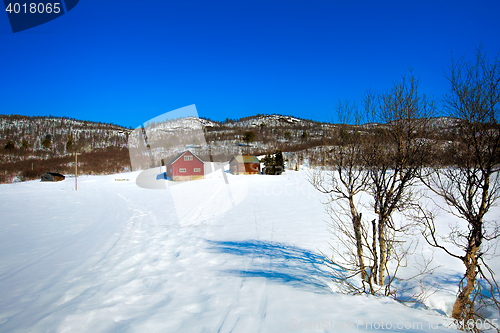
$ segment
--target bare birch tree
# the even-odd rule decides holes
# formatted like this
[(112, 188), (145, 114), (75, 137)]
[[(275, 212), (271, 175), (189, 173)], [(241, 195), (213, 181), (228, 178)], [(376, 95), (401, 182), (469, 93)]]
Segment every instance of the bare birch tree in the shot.
[(451, 93), (444, 99), (451, 115), (459, 119), (459, 132), (453, 145), (448, 146), (452, 153), (454, 165), (450, 167), (435, 167), (430, 174), (426, 174), (422, 179), (431, 191), (443, 199), (447, 205), (443, 209), (466, 222), (464, 226), (454, 226), (447, 235), (439, 235), (431, 215), (426, 215), (424, 220), (426, 227), (424, 234), (429, 244), (444, 251), (450, 256), (459, 260), (464, 264), (465, 272), (459, 287), (459, 292), (453, 307), (452, 316), (462, 325), (462, 329), (477, 331), (477, 327), (463, 324), (470, 320), (482, 319), (480, 308), (487, 305), (500, 310), (498, 299), (499, 288), (493, 271), (487, 264), (487, 259), (495, 254), (495, 248), (500, 235), (500, 225), (498, 220), (492, 221), (484, 218), (491, 207), (500, 201), (500, 126), (499, 122), (500, 104), (500, 62), (497, 56), (490, 62), (479, 46), (476, 50), (476, 61), (467, 61), (463, 58), (453, 62), (446, 77), (451, 85)]
[[(332, 265), (340, 264), (350, 277), (360, 275), (362, 282), (361, 290), (375, 294), (375, 289), (370, 275), (365, 264), (365, 240), (368, 236), (366, 230), (363, 226), (361, 208), (358, 200), (361, 193), (366, 190), (367, 173), (363, 166), (361, 157), (363, 141), (363, 137), (359, 130), (359, 126), (362, 120), (357, 106), (349, 102), (338, 102), (336, 109), (340, 122), (337, 133), (336, 145), (329, 149), (327, 171), (318, 168), (312, 173), (311, 182), (316, 189), (328, 195), (328, 199), (325, 203), (328, 212), (331, 217), (331, 230), (336, 236), (335, 241), (341, 244), (342, 249), (332, 246), (341, 262), (334, 259), (330, 260)], [(350, 291), (357, 291), (358, 287), (353, 284), (349, 284)]]
[[(327, 210), (331, 217), (332, 231), (337, 234), (335, 241), (341, 245), (339, 250), (332, 246), (337, 257), (329, 260), (332, 266), (341, 266), (345, 273), (339, 273), (338, 277), (350, 293), (362, 292), (399, 298), (394, 283), (399, 269), (407, 264), (408, 257), (416, 247), (416, 240), (410, 238), (414, 225), (410, 222), (395, 223), (392, 217), (395, 212), (403, 210), (412, 203), (415, 196), (413, 186), (416, 181), (425, 156), (425, 133), (426, 125), (434, 105), (424, 96), (417, 95), (418, 80), (410, 73), (391, 89), (379, 95), (368, 90), (364, 99), (365, 115), (385, 124), (381, 126), (360, 126), (361, 117), (356, 106), (349, 103), (339, 103), (337, 109), (340, 121), (337, 144), (329, 150), (327, 171), (315, 170), (311, 181), (316, 189), (328, 195)], [(373, 203), (372, 208), (377, 218), (370, 222), (362, 216), (361, 209), (368, 209), (359, 202), (360, 195), (371, 196)], [(361, 285), (347, 281), (352, 277), (360, 275)], [(426, 262), (418, 276), (429, 270)], [(388, 266), (390, 261), (394, 263), (389, 270)]]
[(375, 122), (384, 123), (383, 127), (378, 129), (374, 138), (366, 145), (363, 154), (364, 163), (369, 174), (368, 191), (373, 200), (373, 209), (378, 219), (372, 221), (374, 238), (373, 243), (373, 251), (376, 258), (374, 267), (378, 285), (382, 286), (386, 284), (387, 263), (394, 252), (394, 247), (398, 241), (396, 233), (409, 233), (413, 223), (396, 224), (393, 219), (393, 213), (404, 211), (412, 205), (416, 198), (415, 186), (421, 169), (425, 162), (428, 147), (425, 139), (429, 120), (434, 112), (434, 105), (433, 100), (418, 92), (419, 80), (411, 71), (402, 77), (401, 82), (396, 82), (392, 88), (380, 94), (367, 94), (365, 100), (365, 108), (368, 114), (372, 115)]

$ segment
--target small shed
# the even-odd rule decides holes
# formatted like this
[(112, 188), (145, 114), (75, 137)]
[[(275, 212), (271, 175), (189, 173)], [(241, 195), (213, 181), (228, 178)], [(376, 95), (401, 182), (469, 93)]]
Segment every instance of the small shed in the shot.
[(231, 174), (237, 175), (242, 174), (260, 174), (260, 161), (257, 157), (248, 155), (244, 156), (238, 155), (232, 158), (229, 162)]
[(166, 165), (167, 169), (166, 174), (168, 178), (174, 181), (186, 181), (202, 179), (204, 178), (204, 163), (202, 160), (189, 150), (185, 151), (174, 158)]
[(65, 179), (65, 176), (59, 173), (53, 172), (45, 172), (41, 177), (41, 181), (44, 182), (54, 182), (61, 181)]

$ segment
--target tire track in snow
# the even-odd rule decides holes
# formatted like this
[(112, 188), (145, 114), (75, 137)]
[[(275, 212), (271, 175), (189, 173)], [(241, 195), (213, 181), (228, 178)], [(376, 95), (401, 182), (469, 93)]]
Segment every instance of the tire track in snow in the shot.
[[(128, 207), (132, 209), (134, 213), (133, 214), (127, 221), (126, 225), (130, 224), (129, 223), (128, 221), (134, 220), (141, 217), (145, 216), (144, 211), (140, 210), (136, 208), (131, 208), (132, 207), (132, 202), (119, 193), (116, 194), (121, 198), (127, 203), (127, 207)], [(102, 257), (99, 261), (94, 264), (98, 265), (106, 259), (109, 254), (110, 253), (114, 250), (117, 245), (122, 239), (123, 235), (123, 231), (122, 231), (119, 236), (118, 238), (108, 250), (104, 253), (103, 253)]]
[[(262, 330), (265, 326), (264, 324), (267, 312), (268, 292), (267, 282), (267, 278), (264, 278), (264, 286), (263, 286), (260, 298), (261, 299), (258, 310), (258, 314), (260, 317), (258, 332), (262, 332)], [(259, 217), (264, 221), (260, 212), (258, 204), (259, 198), (258, 196), (254, 205), (254, 214), (255, 218), (254, 219), (256, 226), (258, 225), (257, 221), (256, 210), (258, 210)], [(272, 271), (272, 258), (269, 256), (268, 271)], [(273, 226), (273, 222), (271, 219), (271, 241), (272, 243), (274, 229)]]
[[(238, 283), (235, 289), (235, 295), (229, 305), (227, 305), (224, 314), (220, 317), (219, 321), (211, 331), (213, 332), (222, 333), (233, 332), (237, 327), (238, 323), (244, 323), (239, 315), (232, 317), (231, 314), (239, 311), (239, 306), (240, 298), (243, 292), (248, 298), (249, 289), (245, 287), (253, 282), (257, 279), (253, 276), (247, 277), (244, 275), (238, 278)], [(264, 326), (263, 323), (266, 317), (267, 309), (267, 278), (263, 278), (263, 286), (258, 290), (250, 288), (252, 294), (257, 294), (258, 295), (259, 302), (254, 304), (255, 308), (253, 314), (258, 321), (252, 321), (255, 326), (254, 332), (261, 332)], [(257, 197), (255, 202), (253, 205), (253, 221), (255, 233), (253, 238), (250, 236), (244, 239), (249, 240), (252, 238), (259, 240), (261, 239), (259, 229), (269, 230), (269, 228), (264, 227), (259, 223), (258, 219), (264, 221), (260, 212), (258, 209), (258, 202), (259, 198)], [(257, 252), (252, 253), (250, 261), (242, 259), (243, 268), (242, 272), (250, 271), (257, 259)], [(267, 264), (269, 270), (271, 267), (271, 260), (270, 258)], [(271, 238), (272, 240), (273, 228), (271, 227)], [(244, 329), (244, 330), (248, 329), (248, 324)]]

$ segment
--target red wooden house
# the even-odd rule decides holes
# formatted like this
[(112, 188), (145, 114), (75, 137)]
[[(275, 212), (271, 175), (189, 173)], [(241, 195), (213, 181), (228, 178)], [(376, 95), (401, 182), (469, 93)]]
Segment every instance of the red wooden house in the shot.
[(195, 180), (204, 178), (204, 162), (193, 153), (188, 150), (177, 156), (173, 159), (166, 165), (167, 169), (167, 177), (174, 181), (184, 181)]
[(230, 172), (235, 175), (242, 174), (260, 174), (260, 162), (258, 158), (254, 156), (245, 156), (239, 155), (234, 157), (229, 161), (230, 168)]

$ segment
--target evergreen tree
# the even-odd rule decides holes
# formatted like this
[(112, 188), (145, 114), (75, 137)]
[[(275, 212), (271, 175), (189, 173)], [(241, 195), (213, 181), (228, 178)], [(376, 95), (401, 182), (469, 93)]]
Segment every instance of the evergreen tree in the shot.
[(74, 144), (73, 135), (71, 134), (68, 135), (68, 140), (66, 144), (66, 150), (67, 152), (71, 151), (72, 147), (73, 149)]
[(267, 154), (262, 160), (265, 166), (263, 170), (265, 174), (269, 175), (273, 175), (275, 172), (275, 167), (274, 169), (275, 164), (275, 160), (273, 156), (271, 154)]
[(277, 150), (275, 156), (275, 174), (280, 175), (285, 169), (284, 159), (281, 150)]
[(15, 145), (13, 141), (9, 140), (5, 146), (5, 149), (10, 151), (14, 149), (15, 149)]
[(49, 149), (52, 146), (51, 135), (46, 135), (43, 141), (42, 140), (42, 145), (45, 149)]
[(21, 147), (26, 150), (27, 149), (30, 147), (29, 142), (24, 138), (23, 137)]
[(264, 164), (265, 168), (264, 169), (264, 173), (268, 175), (280, 175), (284, 170), (284, 159), (281, 150), (277, 150), (275, 154), (274, 155), (270, 154), (266, 155), (262, 160)]
[(244, 135), (243, 140), (248, 144), (255, 141), (255, 133), (252, 131), (248, 131), (244, 133)]

